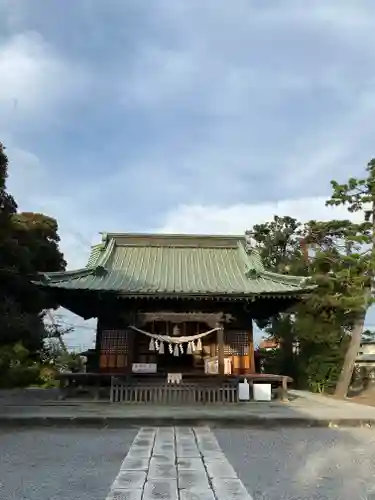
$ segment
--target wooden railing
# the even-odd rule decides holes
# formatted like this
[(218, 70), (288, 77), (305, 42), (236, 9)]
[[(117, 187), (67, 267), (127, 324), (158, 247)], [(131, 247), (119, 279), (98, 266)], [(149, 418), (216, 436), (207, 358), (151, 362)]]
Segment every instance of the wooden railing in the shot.
[(191, 383), (171, 384), (156, 384), (152, 383), (148, 384), (144, 383), (133, 384), (114, 377), (111, 382), (110, 399), (111, 403), (142, 403), (165, 404), (193, 404), (198, 403), (203, 404), (234, 403), (238, 402), (238, 390), (237, 386), (230, 383), (206, 384)]

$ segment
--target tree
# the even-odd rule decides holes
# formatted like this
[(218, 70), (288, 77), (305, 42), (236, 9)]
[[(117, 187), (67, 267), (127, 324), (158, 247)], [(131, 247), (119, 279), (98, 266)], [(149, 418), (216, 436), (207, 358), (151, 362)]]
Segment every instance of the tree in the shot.
[[(298, 275), (306, 272), (306, 267), (303, 261), (303, 256), (300, 239), (301, 239), (300, 233), (302, 229), (302, 224), (292, 217), (286, 216), (282, 217), (275, 215), (272, 221), (266, 223), (254, 225), (251, 232), (252, 236), (258, 244), (263, 263), (269, 269), (275, 272), (294, 274)], [(264, 329), (269, 336), (275, 339), (280, 343), (281, 351), (276, 353), (272, 358), (275, 364), (274, 369), (278, 372), (291, 376), (295, 380), (298, 378), (294, 347), (296, 341), (294, 330), (293, 317), (288, 313), (281, 313), (262, 322), (258, 322), (258, 326)]]
[(305, 248), (305, 259), (310, 280), (316, 286), (309, 294), (308, 298), (298, 306), (297, 320), (295, 325), (296, 335), (299, 339), (301, 348), (300, 362), (306, 369), (305, 375), (308, 381), (308, 386), (318, 391), (334, 389), (337, 382), (342, 365), (348, 338), (348, 334), (353, 322), (352, 309), (356, 306), (352, 281), (353, 275), (348, 274), (346, 254), (342, 252), (348, 248), (346, 233), (354, 228), (350, 221), (333, 220), (326, 222), (310, 221), (304, 225), (303, 243)]
[(43, 320), (43, 310), (53, 305), (45, 294), (35, 288), (31, 282), (39, 271), (57, 271), (65, 268), (65, 262), (58, 246), (59, 240), (57, 222), (53, 219), (42, 214), (24, 213), (17, 213), (17, 205), (12, 197), (6, 190), (6, 181), (8, 173), (8, 161), (4, 147), (0, 143), (0, 345), (10, 345), (21, 341), (31, 354), (36, 351), (41, 345), (45, 332)]
[(266, 267), (276, 272), (285, 273), (290, 273), (292, 267), (294, 273), (300, 274), (304, 267), (302, 262), (301, 233), (302, 223), (291, 217), (287, 216), (282, 217), (275, 215), (271, 222), (255, 225), (251, 232), (254, 238), (260, 246), (261, 257)]
[(8, 176), (8, 159), (5, 153), (5, 149), (2, 143), (0, 141), (0, 262), (1, 284), (4, 280), (8, 280), (8, 275), (3, 273), (9, 268), (9, 261), (12, 261), (12, 255), (15, 245), (11, 235), (12, 231), (12, 216), (17, 212), (17, 204), (13, 198), (6, 190), (6, 180)]
[[(332, 256), (339, 256), (337, 244), (342, 234), (342, 225), (346, 226), (346, 221), (333, 221), (329, 224), (313, 221), (302, 223), (292, 218), (275, 216), (272, 222), (254, 226), (252, 235), (258, 244), (265, 265), (275, 271), (310, 277), (311, 282), (317, 286), (306, 299), (288, 312), (280, 313), (261, 325), (271, 337), (275, 338), (280, 342), (281, 350), (269, 360), (275, 363), (275, 370), (291, 376), (299, 386), (312, 388), (313, 390), (320, 391), (330, 388), (336, 383), (342, 363), (346, 334), (342, 320), (343, 314), (335, 297), (340, 283), (332, 281), (333, 271)], [(342, 262), (334, 258), (336, 272)], [(312, 252), (310, 246), (314, 245)]]
[(361, 341), (367, 311), (373, 302), (375, 254), (375, 158), (368, 163), (365, 176), (361, 179), (350, 178), (347, 183), (341, 184), (335, 181), (331, 182), (333, 190), (331, 198), (327, 201), (327, 205), (345, 205), (349, 212), (356, 212), (361, 214), (362, 221), (358, 224), (353, 224), (348, 226), (345, 233), (346, 249), (344, 260), (346, 264), (343, 274), (353, 295), (347, 300), (346, 294), (346, 300), (352, 321), (351, 330), (351, 338), (335, 393), (335, 397), (342, 398), (346, 397), (352, 376)]
[(8, 176), (8, 159), (5, 153), (5, 148), (0, 141), (0, 218), (1, 216), (0, 224), (0, 228), (4, 230), (8, 226), (11, 215), (15, 214), (17, 210), (17, 205), (15, 201), (11, 195), (6, 191), (6, 180)]
[(16, 239), (19, 246), (23, 247), (28, 254), (26, 262), (28, 267), (23, 270), (30, 274), (35, 274), (35, 272), (48, 272), (52, 270), (60, 270), (65, 269), (66, 263), (59, 249), (60, 238), (58, 234), (58, 225), (56, 220), (50, 217), (39, 213), (23, 212), (12, 215), (13, 230), (13, 234)]

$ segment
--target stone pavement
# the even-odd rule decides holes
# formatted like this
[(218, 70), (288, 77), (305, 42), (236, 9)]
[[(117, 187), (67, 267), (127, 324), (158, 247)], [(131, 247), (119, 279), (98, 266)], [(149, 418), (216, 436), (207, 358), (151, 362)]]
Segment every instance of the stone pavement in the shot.
[(253, 500), (249, 494), (233, 468), (228, 462), (215, 437), (208, 427), (191, 428), (185, 427), (175, 427), (152, 428), (148, 427), (140, 429), (130, 449), (123, 462), (106, 500)]
[[(284, 429), (236, 428), (219, 428), (211, 429), (222, 451), (249, 493), (256, 500), (344, 500), (375, 499), (375, 435), (372, 429), (314, 428), (297, 428), (292, 426)], [(0, 498), (6, 500), (105, 500), (139, 429), (134, 427), (117, 429), (90, 427), (56, 427), (20, 428), (0, 429)], [(132, 463), (137, 468), (143, 464)]]
[(266, 402), (253, 402), (223, 405), (209, 405), (181, 406), (129, 404), (111, 404), (107, 402), (93, 403), (81, 401), (26, 401), (0, 398), (0, 425), (83, 425), (87, 424), (113, 426), (113, 427), (179, 425), (196, 426), (200, 425), (221, 426), (260, 426), (264, 427), (281, 426), (360, 426), (375, 427), (375, 408), (346, 401), (338, 401), (331, 398), (302, 391), (290, 391), (290, 402), (283, 403), (278, 401)]

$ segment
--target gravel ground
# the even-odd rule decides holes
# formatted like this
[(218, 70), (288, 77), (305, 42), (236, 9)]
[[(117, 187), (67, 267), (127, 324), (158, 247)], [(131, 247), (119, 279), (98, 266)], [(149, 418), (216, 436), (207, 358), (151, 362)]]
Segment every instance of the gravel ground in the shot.
[[(273, 430), (215, 429), (214, 433), (227, 458), (231, 462), (239, 477), (255, 500), (375, 500), (375, 431), (362, 429), (343, 430), (335, 429), (287, 429)], [(126, 454), (136, 434), (136, 430), (74, 428), (68, 429), (45, 428), (34, 430), (16, 430), (0, 431), (0, 500), (104, 500)]]
[(254, 430), (232, 429), (234, 430), (214, 430), (215, 435), (227, 458), (231, 462), (239, 477), (255, 500), (375, 500), (375, 434), (374, 430), (360, 429), (347, 430), (337, 429), (304, 429)]
[(136, 430), (56, 429), (49, 428), (34, 430), (19, 430), (0, 431), (0, 500), (104, 500), (126, 454), (136, 434)]

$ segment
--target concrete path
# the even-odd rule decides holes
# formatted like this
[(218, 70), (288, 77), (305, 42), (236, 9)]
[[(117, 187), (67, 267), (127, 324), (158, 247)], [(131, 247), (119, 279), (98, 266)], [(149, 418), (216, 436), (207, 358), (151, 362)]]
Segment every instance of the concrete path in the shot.
[(29, 428), (0, 429), (0, 498), (8, 500), (123, 500), (135, 499), (150, 500), (219, 500), (223, 499), (284, 500), (375, 500), (375, 432), (371, 429), (314, 428), (255, 429), (240, 429), (196, 427), (184, 428), (178, 426), (157, 428), (100, 429), (87, 427), (57, 428)]
[(253, 500), (221, 450), (215, 437), (209, 428), (202, 427), (198, 428), (165, 427), (163, 428), (141, 428), (123, 462), (106, 500)]
[(111, 404), (107, 402), (95, 403), (82, 402), (36, 401), (31, 400), (23, 404), (18, 400), (16, 405), (13, 400), (7, 401), (4, 397), (0, 403), (0, 425), (77, 425), (92, 424), (118, 427), (139, 426), (185, 425), (190, 426), (210, 425), (211, 427), (220, 426), (262, 426), (266, 427), (279, 426), (358, 426), (375, 427), (375, 408), (346, 401), (338, 401), (331, 398), (302, 391), (290, 391), (291, 399), (286, 403), (276, 402), (253, 402), (223, 405), (172, 406), (132, 404)]

